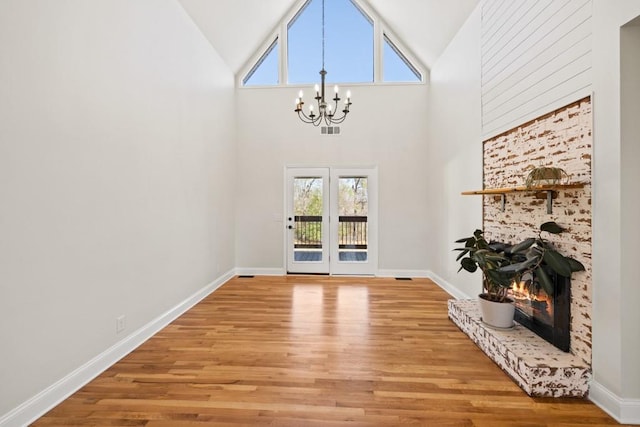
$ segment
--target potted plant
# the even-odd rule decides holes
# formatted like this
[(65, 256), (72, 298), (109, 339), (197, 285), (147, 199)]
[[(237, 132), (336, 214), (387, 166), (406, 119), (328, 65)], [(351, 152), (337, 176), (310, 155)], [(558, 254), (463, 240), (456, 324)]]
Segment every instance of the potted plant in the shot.
[(529, 166), (531, 170), (528, 174), (525, 180), (525, 186), (528, 188), (532, 188), (543, 185), (556, 185), (562, 183), (563, 180), (568, 180), (569, 176), (562, 168), (542, 166), (537, 167)]
[(524, 284), (529, 287), (535, 287), (540, 286), (549, 296), (554, 294), (554, 283), (545, 271), (545, 265), (557, 274), (564, 277), (571, 277), (572, 273), (585, 270), (584, 265), (575, 259), (562, 255), (554, 248), (550, 242), (542, 237), (542, 233), (559, 234), (566, 231), (554, 221), (542, 223), (537, 238), (528, 238), (517, 244), (504, 249), (506, 258), (510, 259), (510, 264), (498, 267), (499, 272), (508, 276), (511, 281), (519, 283), (526, 273), (534, 273), (537, 280), (535, 284), (529, 281)]
[(553, 295), (554, 282), (545, 271), (545, 265), (562, 277), (570, 277), (573, 272), (585, 270), (581, 262), (559, 253), (550, 242), (542, 237), (543, 232), (554, 234), (562, 233), (566, 230), (553, 221), (542, 224), (537, 237), (528, 238), (515, 245), (508, 245), (498, 242), (486, 242), (482, 230), (476, 230), (472, 237), (458, 239), (455, 243), (464, 243), (464, 247), (453, 249), (460, 252), (456, 259), (460, 264), (459, 272), (463, 269), (472, 273), (480, 269), (483, 273), (483, 293), (478, 296), (483, 322), (498, 328), (507, 328), (512, 326), (515, 307), (508, 294), (514, 283), (520, 283), (525, 275), (532, 277), (535, 273), (536, 281), (528, 280), (524, 283), (534, 294), (539, 286), (549, 295)]
[(514, 274), (509, 272), (503, 273), (500, 269), (512, 264), (504, 252), (506, 245), (496, 242), (490, 243), (485, 240), (482, 230), (476, 230), (471, 237), (458, 239), (455, 243), (464, 243), (464, 247), (453, 249), (460, 252), (456, 259), (461, 264), (458, 271), (465, 270), (472, 273), (479, 270), (483, 273), (483, 292), (479, 296), (479, 302), (483, 323), (499, 328), (509, 328), (513, 326), (513, 319), (515, 311), (514, 301), (507, 296), (511, 285), (510, 277)]

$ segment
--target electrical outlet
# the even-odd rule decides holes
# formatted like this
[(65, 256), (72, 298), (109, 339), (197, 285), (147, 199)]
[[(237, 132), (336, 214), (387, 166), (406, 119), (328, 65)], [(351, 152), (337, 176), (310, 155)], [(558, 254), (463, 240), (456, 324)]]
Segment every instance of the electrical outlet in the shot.
[(116, 318), (116, 333), (118, 334), (123, 332), (126, 328), (126, 316), (124, 315), (122, 315)]

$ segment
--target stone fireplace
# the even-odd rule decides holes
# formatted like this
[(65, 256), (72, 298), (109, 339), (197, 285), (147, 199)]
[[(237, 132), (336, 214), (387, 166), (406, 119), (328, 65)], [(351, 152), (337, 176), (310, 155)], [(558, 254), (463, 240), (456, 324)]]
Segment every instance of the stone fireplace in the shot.
[[(591, 362), (591, 184), (592, 118), (591, 98), (587, 97), (526, 123), (483, 142), (483, 192), (465, 192), (465, 194), (483, 194), (483, 227), (487, 240), (515, 243), (526, 237), (537, 235), (540, 224), (553, 220), (567, 230), (563, 234), (543, 236), (562, 254), (580, 261), (586, 270), (574, 273), (570, 281), (559, 283), (560, 293), (555, 296), (523, 296), (518, 288), (512, 290), (513, 295), (520, 298), (520, 309), (513, 329), (505, 331), (488, 328), (482, 322), (474, 301), (449, 301), (449, 316), (461, 329), (529, 394), (535, 396), (565, 396), (584, 397), (588, 392)], [(560, 188), (542, 195), (529, 191), (515, 191), (494, 196), (486, 195), (488, 189), (523, 187), (528, 167), (551, 166), (563, 168), (569, 176), (570, 183), (581, 183), (579, 187)], [(536, 331), (537, 336), (522, 324)]]
[(488, 239), (509, 243), (520, 242), (522, 238), (536, 235), (540, 224), (552, 220), (568, 230), (563, 234), (545, 236), (561, 253), (582, 262), (586, 271), (573, 274), (570, 289), (570, 352), (583, 360), (587, 365), (591, 365), (591, 168), (592, 142), (592, 117), (591, 98), (587, 97), (491, 138), (483, 143), (483, 162), (484, 188), (515, 186), (522, 185), (529, 166), (555, 166), (563, 168), (569, 176), (570, 183), (585, 183), (583, 188), (558, 190), (554, 195), (552, 214), (547, 214), (546, 199), (525, 192), (510, 194), (505, 198), (504, 211), (501, 201), (487, 196), (483, 197), (483, 228)]

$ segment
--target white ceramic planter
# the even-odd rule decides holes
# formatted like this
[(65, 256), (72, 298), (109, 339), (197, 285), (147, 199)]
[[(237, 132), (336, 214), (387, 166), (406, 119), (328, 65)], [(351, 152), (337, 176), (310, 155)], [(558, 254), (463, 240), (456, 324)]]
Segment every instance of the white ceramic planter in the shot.
[(488, 325), (498, 328), (509, 328), (513, 327), (514, 322), (515, 306), (513, 301), (503, 303), (490, 301), (479, 296), (478, 300), (482, 317), (482, 321)]

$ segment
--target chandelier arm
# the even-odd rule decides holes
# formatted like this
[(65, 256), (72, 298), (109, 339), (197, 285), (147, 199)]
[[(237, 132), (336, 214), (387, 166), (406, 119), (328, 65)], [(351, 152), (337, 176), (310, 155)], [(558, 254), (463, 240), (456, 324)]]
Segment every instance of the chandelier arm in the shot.
[(313, 119), (305, 114), (302, 110), (298, 110), (298, 115), (301, 121), (308, 124), (314, 123), (314, 119)]
[(332, 118), (332, 123), (337, 124), (339, 124), (345, 121), (347, 115), (345, 114), (340, 117), (336, 118)]

